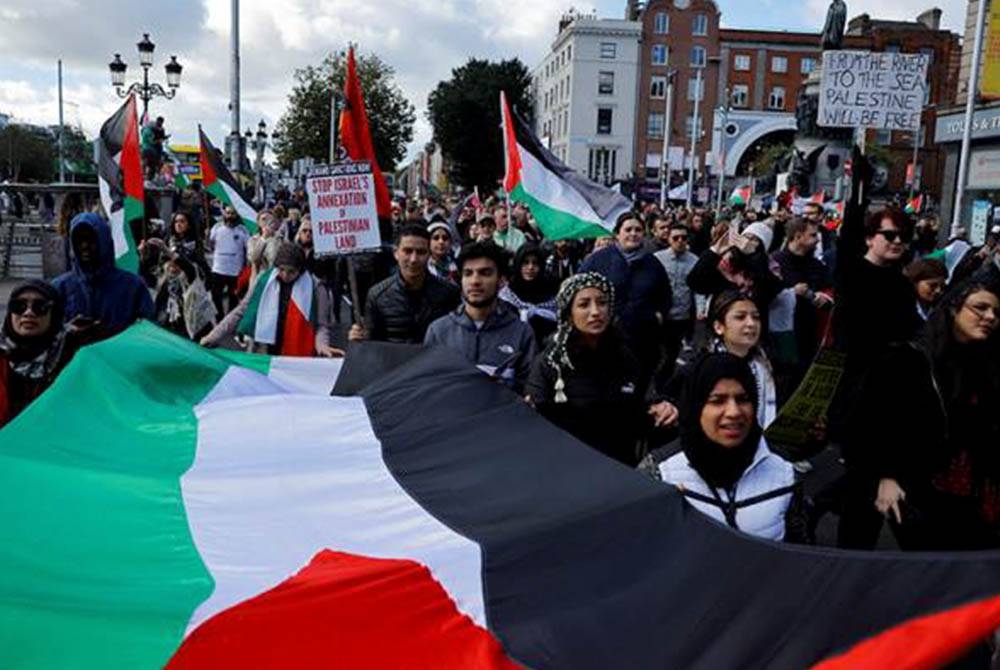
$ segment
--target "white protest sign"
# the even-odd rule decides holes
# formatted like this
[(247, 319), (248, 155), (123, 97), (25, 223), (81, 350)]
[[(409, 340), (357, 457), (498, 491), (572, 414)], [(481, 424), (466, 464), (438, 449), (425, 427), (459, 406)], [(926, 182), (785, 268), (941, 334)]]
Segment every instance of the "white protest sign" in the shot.
[(906, 54), (886, 52), (844, 51), (823, 51), (822, 77), (817, 124), (824, 127), (865, 128), (915, 131), (919, 129), (925, 97), (926, 78), (929, 59), (927, 54)]
[(381, 244), (377, 213), (374, 179), (369, 162), (348, 162), (329, 165), (315, 166), (310, 169), (306, 184), (312, 222), (315, 251), (317, 255), (339, 255), (380, 248)]

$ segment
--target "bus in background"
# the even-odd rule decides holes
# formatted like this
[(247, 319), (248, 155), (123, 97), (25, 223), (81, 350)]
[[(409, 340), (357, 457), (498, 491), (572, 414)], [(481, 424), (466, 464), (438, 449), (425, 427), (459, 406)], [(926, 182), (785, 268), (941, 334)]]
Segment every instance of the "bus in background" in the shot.
[(186, 176), (189, 181), (202, 180), (202, 176), (200, 162), (199, 145), (194, 145), (173, 144), (168, 146), (169, 152), (173, 154), (179, 164), (181, 173)]

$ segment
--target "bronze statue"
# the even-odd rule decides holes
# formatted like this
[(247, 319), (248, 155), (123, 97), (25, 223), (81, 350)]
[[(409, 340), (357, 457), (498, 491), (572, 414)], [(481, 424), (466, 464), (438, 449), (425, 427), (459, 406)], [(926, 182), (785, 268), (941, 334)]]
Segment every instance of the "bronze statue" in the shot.
[(823, 51), (830, 50), (838, 50), (842, 49), (844, 35), (847, 15), (847, 6), (843, 0), (832, 0), (827, 15), (821, 39), (821, 43)]

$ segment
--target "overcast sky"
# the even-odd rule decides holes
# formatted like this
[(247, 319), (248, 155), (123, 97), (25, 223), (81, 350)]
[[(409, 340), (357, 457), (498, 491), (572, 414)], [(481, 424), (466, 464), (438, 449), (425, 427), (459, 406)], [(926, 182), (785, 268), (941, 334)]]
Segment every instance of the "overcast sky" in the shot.
[[(139, 73), (135, 44), (146, 31), (157, 46), (154, 65), (155, 79), (165, 84), (162, 68), (172, 54), (185, 66), (180, 91), (174, 100), (155, 99), (150, 113), (165, 116), (174, 141), (196, 142), (199, 122), (218, 146), (229, 131), (228, 97), (230, 0), (2, 0), (0, 7), (0, 110), (17, 118), (45, 125), (57, 123), (56, 60), (64, 60), (65, 121), (92, 135), (120, 103), (110, 87), (107, 65), (117, 51), (129, 65), (129, 82)], [(559, 16), (571, 6), (587, 11), (595, 8), (601, 17), (621, 18), (625, 0), (337, 0), (242, 0), (240, 17), (242, 69), (242, 124), (244, 129), (263, 118), (272, 127), (284, 111), (295, 68), (319, 62), (325, 54), (354, 41), (365, 51), (374, 51), (395, 69), (398, 83), (419, 111), (412, 154), (430, 138), (430, 128), (424, 117), (427, 94), (470, 56), (494, 59), (519, 57), (531, 68), (540, 61), (555, 36)], [(719, 0), (724, 27), (819, 31), (829, 0)], [(934, 4), (899, 0), (847, 0), (850, 17), (866, 11), (877, 18), (910, 19)], [(966, 0), (940, 0), (944, 26), (960, 32), (964, 22)]]

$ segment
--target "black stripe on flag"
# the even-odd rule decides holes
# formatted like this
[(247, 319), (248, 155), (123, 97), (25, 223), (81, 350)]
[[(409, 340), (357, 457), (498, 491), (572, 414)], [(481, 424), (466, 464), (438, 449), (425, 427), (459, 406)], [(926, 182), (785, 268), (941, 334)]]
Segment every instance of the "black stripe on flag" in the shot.
[(489, 625), (512, 657), (531, 668), (674, 668), (690, 670), (732, 668), (803, 669), (905, 620), (1000, 593), (1000, 553), (921, 555), (851, 552), (771, 543), (737, 533), (691, 509), (673, 489), (605, 458), (549, 424), (513, 394), (443, 350), (430, 350), (365, 388), (363, 395), (387, 465), (404, 489), (434, 517), (482, 546), (484, 591)]

